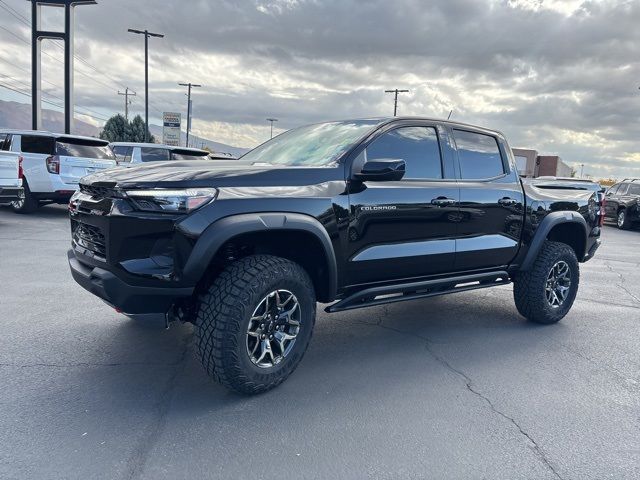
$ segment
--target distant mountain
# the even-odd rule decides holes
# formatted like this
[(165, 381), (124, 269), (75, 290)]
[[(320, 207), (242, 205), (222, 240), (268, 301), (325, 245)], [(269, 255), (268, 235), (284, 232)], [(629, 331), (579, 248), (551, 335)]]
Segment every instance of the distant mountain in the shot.
[[(16, 102), (0, 101), (0, 128), (7, 128), (25, 130), (30, 130), (32, 126), (31, 121), (31, 105)], [(43, 129), (48, 131), (59, 132), (64, 131), (64, 117), (63, 113), (47, 109), (42, 109), (43, 123)], [(98, 137), (100, 129), (93, 125), (76, 119), (74, 123), (74, 133), (78, 135)]]
[[(7, 128), (25, 130), (31, 130), (31, 105), (10, 101), (6, 101), (0, 100), (0, 128)], [(46, 109), (42, 109), (43, 123), (43, 129), (54, 132), (60, 132), (64, 131), (64, 117), (63, 113), (57, 111)], [(198, 137), (198, 147), (201, 147), (203, 141), (205, 146), (215, 152), (224, 153), (229, 153), (235, 156), (239, 156), (249, 150), (236, 147)], [(101, 129), (91, 124), (75, 119), (74, 126), (74, 134), (85, 136), (98, 137)], [(158, 141), (162, 141), (162, 127), (151, 124), (150, 127), (151, 134), (155, 136)], [(186, 133), (182, 132), (182, 142), (184, 143)]]

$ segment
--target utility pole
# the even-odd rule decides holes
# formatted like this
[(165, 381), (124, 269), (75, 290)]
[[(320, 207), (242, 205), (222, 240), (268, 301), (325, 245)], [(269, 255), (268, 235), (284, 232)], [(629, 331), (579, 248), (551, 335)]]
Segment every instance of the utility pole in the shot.
[(394, 101), (394, 117), (397, 116), (398, 95), (400, 93), (408, 93), (409, 91), (410, 90), (402, 89), (395, 89), (391, 90), (385, 90), (385, 93), (394, 93), (395, 96)]
[(188, 87), (188, 95), (187, 93), (188, 99), (187, 119), (186, 134), (186, 147), (189, 147), (189, 134), (191, 126), (191, 112), (192, 108), (191, 97), (191, 92), (192, 88), (197, 88), (202, 87), (202, 85), (189, 83), (179, 83), (180, 86), (184, 86)]
[(275, 118), (267, 118), (266, 120), (270, 122), (271, 126), (271, 133), (270, 137), (272, 140), (273, 136), (273, 124), (279, 120)]
[[(66, 135), (72, 133), (74, 114), (74, 18), (74, 10), (76, 6), (97, 4), (96, 0), (31, 0), (32, 48), (32, 130), (39, 130), (42, 126), (41, 97), (41, 59), (42, 41), (46, 39), (53, 40), (62, 40), (64, 44), (64, 81), (65, 87), (64, 99), (65, 131)], [(41, 30), (41, 6), (64, 8), (64, 32)]]
[(126, 96), (125, 97), (125, 118), (128, 122), (128, 106), (133, 102), (131, 101), (130, 101), (128, 97), (131, 96), (137, 96), (136, 92), (131, 91), (131, 93), (128, 88), (126, 88), (124, 93), (118, 91), (118, 95)]
[(148, 47), (149, 37), (165, 38), (163, 34), (153, 33), (146, 30), (143, 31), (134, 29), (128, 29), (128, 32), (136, 34), (141, 34), (145, 36), (145, 128), (145, 141), (148, 142), (149, 140), (149, 122), (148, 81)]

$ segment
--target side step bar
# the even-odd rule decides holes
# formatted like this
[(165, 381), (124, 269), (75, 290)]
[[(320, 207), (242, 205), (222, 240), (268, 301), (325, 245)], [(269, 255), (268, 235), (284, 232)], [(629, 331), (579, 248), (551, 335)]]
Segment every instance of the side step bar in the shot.
[(504, 271), (495, 271), (486, 273), (453, 277), (443, 279), (397, 284), (370, 288), (354, 293), (343, 299), (325, 308), (326, 312), (330, 313), (403, 301), (483, 288), (511, 283), (508, 273)]

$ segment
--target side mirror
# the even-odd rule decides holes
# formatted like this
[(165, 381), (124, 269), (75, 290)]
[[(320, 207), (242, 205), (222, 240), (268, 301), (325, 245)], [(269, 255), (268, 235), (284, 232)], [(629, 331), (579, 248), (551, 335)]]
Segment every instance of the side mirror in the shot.
[(402, 179), (406, 170), (406, 161), (399, 159), (378, 159), (374, 160), (368, 161), (363, 165), (361, 172), (354, 174), (355, 178), (361, 181), (398, 181)]

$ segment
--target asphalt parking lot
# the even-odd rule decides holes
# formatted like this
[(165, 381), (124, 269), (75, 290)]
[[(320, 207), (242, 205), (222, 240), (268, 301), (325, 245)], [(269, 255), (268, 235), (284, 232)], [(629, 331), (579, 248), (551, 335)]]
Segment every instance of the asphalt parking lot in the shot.
[(244, 478), (341, 478), (640, 479), (640, 231), (623, 232), (607, 226), (603, 246), (594, 260), (582, 266), (581, 288), (574, 308), (558, 326), (531, 325), (518, 316), (509, 286), (331, 315), (320, 313), (309, 352), (295, 374), (278, 389), (258, 397), (242, 397), (209, 381), (192, 353), (192, 327), (182, 324), (167, 330), (127, 319), (73, 283), (65, 260), (69, 239), (65, 207), (45, 207), (33, 216), (19, 216), (0, 208), (0, 439), (0, 479), (99, 478), (111, 479)]

